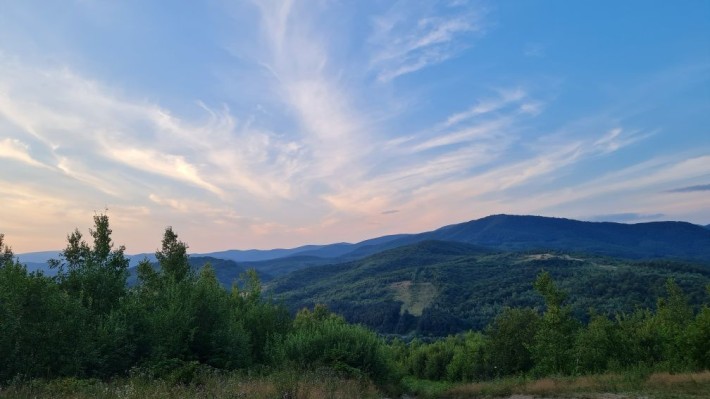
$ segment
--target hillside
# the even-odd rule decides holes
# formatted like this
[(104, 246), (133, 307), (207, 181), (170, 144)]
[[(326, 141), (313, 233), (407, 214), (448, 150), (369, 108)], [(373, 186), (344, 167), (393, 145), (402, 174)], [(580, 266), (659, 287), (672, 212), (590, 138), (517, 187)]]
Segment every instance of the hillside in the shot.
[[(534, 216), (494, 215), (485, 218), (443, 227), (433, 231), (416, 234), (387, 236), (368, 240), (355, 244), (335, 244), (322, 246), (314, 250), (295, 252), (285, 257), (241, 263), (273, 276), (281, 276), (293, 271), (308, 267), (354, 261), (391, 249), (431, 240), (458, 242), (483, 246), (508, 251), (533, 250), (567, 251), (631, 259), (671, 259), (697, 262), (710, 263), (710, 230), (697, 225), (684, 222), (661, 222), (630, 224), (603, 222), (589, 222), (558, 218)], [(210, 256), (220, 257), (214, 253)]]
[[(242, 266), (231, 260), (220, 259), (206, 256), (190, 256), (188, 260), (193, 271), (197, 273), (205, 265), (209, 263), (214, 270), (215, 275), (222, 286), (228, 289), (241, 278), (239, 277), (246, 272), (247, 268)], [(129, 270), (129, 276), (127, 282), (128, 286), (133, 286), (137, 284), (137, 267), (131, 267)], [(267, 281), (272, 278), (269, 274), (259, 272), (259, 276), (262, 281)], [(153, 268), (157, 270), (159, 266), (156, 262), (151, 262)]]
[(633, 261), (589, 255), (579, 255), (560, 252), (503, 252), (463, 243), (436, 241), (427, 241), (393, 249), (357, 261), (306, 268), (278, 278), (267, 284), (268, 292), (294, 310), (323, 303), (352, 322), (365, 324), (383, 333), (405, 334), (415, 332), (425, 335), (444, 335), (470, 328), (481, 329), (506, 306), (542, 306), (542, 299), (532, 290), (532, 282), (541, 270), (548, 270), (565, 290), (570, 293), (570, 303), (576, 316), (585, 319), (591, 306), (601, 313), (629, 312), (639, 306), (653, 307), (667, 278), (672, 277), (686, 290), (693, 304), (701, 303), (705, 296), (705, 287), (710, 281), (710, 271), (707, 267), (669, 261)]
[(495, 215), (459, 224), (446, 226), (433, 231), (408, 236), (379, 245), (360, 249), (346, 255), (355, 258), (370, 255), (384, 250), (427, 240), (453, 241), (474, 244), (504, 250), (547, 250), (570, 251), (633, 259), (672, 259), (710, 262), (710, 230), (685, 222), (658, 222), (631, 224), (604, 222), (589, 222), (567, 219), (536, 216)]
[(382, 244), (408, 236), (404, 234), (378, 237), (355, 243), (338, 243), (323, 245), (307, 245), (289, 249), (252, 250), (231, 250), (199, 254), (193, 254), (193, 256), (206, 256), (223, 259), (232, 260), (238, 262), (260, 262), (289, 257), (298, 258), (302, 257), (335, 258), (344, 255), (359, 249), (359, 248)]
[[(535, 216), (495, 215), (471, 221), (442, 227), (432, 231), (415, 234), (401, 234), (384, 236), (353, 243), (338, 243), (326, 245), (308, 245), (290, 249), (256, 250), (231, 250), (191, 255), (195, 257), (207, 257), (236, 261), (245, 267), (252, 268), (271, 276), (281, 276), (298, 269), (314, 266), (354, 261), (387, 250), (430, 240), (461, 242), (504, 250), (540, 250), (569, 251), (632, 259), (671, 259), (710, 263), (710, 227), (683, 222), (660, 222), (629, 224), (605, 222), (589, 222), (558, 218)], [(19, 254), (20, 261), (27, 264), (33, 270), (41, 270), (51, 274), (45, 263), (47, 259), (57, 256), (57, 251)], [(154, 262), (154, 254), (128, 255), (132, 267), (145, 257)]]
[(338, 259), (328, 258), (323, 258), (314, 256), (300, 255), (296, 255), (287, 257), (253, 262), (240, 262), (239, 265), (245, 268), (253, 268), (261, 275), (267, 276), (266, 281), (271, 276), (282, 276), (294, 271), (310, 267), (338, 263)]

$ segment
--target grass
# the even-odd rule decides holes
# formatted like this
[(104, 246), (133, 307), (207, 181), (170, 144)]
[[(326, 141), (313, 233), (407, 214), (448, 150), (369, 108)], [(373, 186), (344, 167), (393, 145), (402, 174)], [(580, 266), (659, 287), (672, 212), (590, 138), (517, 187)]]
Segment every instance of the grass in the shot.
[[(27, 399), (33, 398), (85, 399), (94, 398), (121, 399), (195, 398), (226, 399), (248, 398), (253, 399), (278, 399), (286, 397), (294, 399), (377, 399), (385, 397), (369, 381), (340, 378), (328, 371), (301, 373), (286, 370), (273, 373), (267, 376), (257, 376), (242, 374), (215, 374), (202, 377), (195, 383), (188, 385), (171, 384), (163, 380), (148, 380), (136, 377), (105, 382), (100, 380), (67, 378), (47, 381), (37, 380), (0, 387), (0, 398)], [(402, 382), (404, 390), (418, 399), (442, 398), (447, 399), (505, 398), (516, 395), (520, 399), (545, 398), (614, 399), (640, 398), (657, 399), (695, 399), (710, 398), (710, 371), (696, 373), (673, 374), (667, 373), (641, 373), (608, 374), (572, 377), (556, 377), (533, 380), (523, 377), (514, 377), (485, 382), (461, 384), (427, 381), (406, 377)]]
[(439, 393), (437, 397), (452, 399), (486, 398), (505, 397), (513, 395), (526, 395), (532, 397), (614, 398), (696, 399), (710, 398), (710, 370), (706, 372), (677, 374), (663, 373), (646, 374), (640, 373), (608, 374), (574, 377), (556, 377), (533, 380), (522, 378), (508, 378), (488, 382), (461, 384)]
[(440, 381), (434, 381), (422, 380), (411, 377), (406, 377), (402, 380), (403, 390), (406, 392), (419, 398), (436, 398), (441, 396), (445, 392), (455, 386), (453, 383)]
[(7, 387), (0, 388), (0, 398), (26, 399), (45, 398), (74, 399), (91, 399), (95, 398), (118, 399), (208, 398), (213, 399), (217, 398), (232, 399), (242, 398), (257, 399), (271, 399), (287, 397), (293, 399), (342, 399), (381, 398), (382, 396), (371, 383), (359, 380), (339, 378), (329, 373), (316, 372), (303, 374), (290, 371), (280, 371), (267, 376), (253, 376), (236, 374), (224, 375), (214, 375), (201, 378), (199, 383), (184, 385), (170, 384), (162, 380), (147, 380), (139, 378), (122, 379), (105, 382), (99, 380), (67, 378), (48, 381), (36, 380), (30, 382), (13, 384)]

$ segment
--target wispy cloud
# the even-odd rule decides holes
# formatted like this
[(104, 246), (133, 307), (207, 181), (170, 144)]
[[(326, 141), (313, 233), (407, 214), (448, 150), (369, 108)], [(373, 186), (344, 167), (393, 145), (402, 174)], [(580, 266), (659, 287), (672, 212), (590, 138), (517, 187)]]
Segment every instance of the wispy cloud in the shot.
[(5, 138), (5, 139), (0, 140), (0, 157), (16, 160), (31, 166), (38, 167), (45, 167), (47, 166), (31, 157), (29, 150), (29, 146), (16, 139)]
[(416, 152), (449, 145), (458, 144), (474, 141), (481, 143), (496, 141), (500, 144), (504, 143), (505, 139), (504, 135), (506, 128), (510, 126), (511, 122), (508, 118), (499, 118), (499, 119), (471, 125), (454, 131), (442, 133), (436, 137), (430, 138), (413, 146), (411, 150)]
[(665, 191), (667, 192), (672, 193), (686, 193), (693, 192), (710, 191), (710, 184), (702, 184), (700, 185), (696, 185), (677, 188), (669, 190)]
[(375, 70), (380, 81), (387, 82), (399, 77), (445, 61), (455, 56), (470, 46), (471, 33), (482, 33), (481, 9), (475, 9), (465, 3), (460, 2), (437, 8), (433, 3), (416, 4), (406, 1), (398, 1), (386, 13), (373, 19), (373, 32), (369, 40), (375, 49), (370, 62), (371, 66)]
[(298, 128), (284, 133), (294, 141), (295, 145), (303, 149), (302, 157), (294, 167), (300, 170), (299, 179), (318, 179), (337, 172), (346, 173), (345, 168), (350, 169), (360, 154), (351, 148), (365, 148), (368, 143), (367, 116), (353, 105), (348, 85), (342, 79), (340, 66), (330, 58), (328, 36), (319, 31), (316, 17), (327, 11), (322, 4), (290, 2), (278, 3), (257, 2), (263, 37), (257, 39), (258, 46), (254, 47), (252, 57), (268, 70), (273, 78), (265, 82), (278, 97), (281, 103), (293, 112)]
[(629, 132), (617, 127), (612, 129), (606, 134), (598, 140), (593, 143), (593, 146), (604, 153), (611, 153), (636, 142), (642, 140), (651, 136), (651, 133), (635, 132)]
[[(93, 46), (73, 40), (72, 32), (47, 31), (25, 41), (37, 50), (24, 57), (20, 45), (7, 46), (0, 40), (0, 161), (14, 172), (0, 176), (0, 191), (7, 216), (1, 226), (23, 235), (22, 242), (34, 245), (33, 229), (60, 238), (74, 225), (84, 226), (93, 211), (108, 206), (119, 225), (134, 233), (127, 243), (145, 249), (167, 224), (190, 231), (180, 236), (204, 249), (253, 246), (271, 246), (360, 239), (388, 233), (423, 230), (492, 213), (532, 213), (591, 218), (601, 216), (619, 218), (707, 214), (708, 149), (705, 140), (695, 138), (692, 151), (680, 152), (683, 124), (654, 117), (678, 111), (666, 101), (692, 86), (699, 96), (707, 83), (707, 64), (605, 86), (603, 76), (589, 84), (544, 68), (546, 50), (562, 48), (559, 43), (520, 42), (506, 49), (504, 66), (494, 43), (476, 47), (479, 42), (508, 36), (504, 10), (486, 9), (491, 3), (460, 1), (412, 2), (253, 1), (249, 2), (218, 2), (197, 6), (212, 29), (193, 43), (164, 43), (174, 50), (203, 54), (184, 66), (157, 51), (147, 59), (123, 59), (118, 67), (82, 52)], [(136, 65), (156, 68), (152, 73), (179, 76), (175, 82), (163, 81), (164, 86), (187, 85), (183, 91), (168, 91), (137, 71)], [(132, 50), (118, 26), (89, 22), (98, 33)], [(661, 157), (654, 147), (663, 148), (671, 125), (678, 128), (676, 143)], [(36, 55), (58, 47), (42, 40), (57, 33), (62, 50), (51, 51), (50, 62)], [(448, 73), (433, 79), (424, 70), (446, 63)], [(97, 3), (82, 18), (113, 15)], [(192, 21), (191, 7), (175, 10), (176, 16)], [(143, 12), (128, 4), (120, 8), (124, 16)], [(163, 15), (152, 14), (135, 23), (152, 24)], [(690, 105), (683, 112), (700, 114), (703, 105)], [(7, 25), (0, 27), (1, 37), (13, 37)], [(569, 93), (591, 89), (584, 99)], [(202, 50), (207, 43), (218, 55)], [(504, 34), (486, 35), (492, 28)], [(537, 67), (521, 72), (526, 63)], [(158, 45), (162, 38), (147, 37)]]
[(620, 205), (617, 198), (626, 198), (634, 203), (636, 208), (644, 208), (642, 213), (653, 214), (661, 212), (667, 215), (678, 214), (682, 212), (694, 212), (707, 208), (703, 192), (696, 191), (687, 193), (690, 197), (685, 200), (668, 195), (666, 191), (660, 189), (676, 182), (702, 179), (710, 174), (710, 156), (706, 155), (693, 156), (681, 155), (657, 157), (589, 180), (525, 198), (540, 211), (561, 210), (570, 206), (577, 209), (575, 214), (570, 216), (589, 218), (594, 217), (580, 211), (579, 207), (585, 204), (596, 209), (607, 209), (611, 215)]
[[(477, 116), (497, 111), (508, 106), (519, 102), (525, 98), (527, 94), (520, 88), (512, 90), (500, 90), (500, 95), (496, 98), (487, 99), (478, 102), (467, 110), (462, 112), (456, 113), (448, 117), (444, 123), (444, 127), (450, 127)], [(529, 112), (531, 106), (528, 104), (522, 104), (527, 107)]]
[(223, 193), (221, 189), (203, 179), (195, 166), (189, 162), (182, 156), (160, 153), (155, 151), (136, 148), (115, 148), (111, 147), (105, 149), (108, 155), (115, 161), (119, 161), (128, 166), (137, 168), (149, 173), (154, 173), (190, 183), (207, 190), (215, 194), (220, 195)]

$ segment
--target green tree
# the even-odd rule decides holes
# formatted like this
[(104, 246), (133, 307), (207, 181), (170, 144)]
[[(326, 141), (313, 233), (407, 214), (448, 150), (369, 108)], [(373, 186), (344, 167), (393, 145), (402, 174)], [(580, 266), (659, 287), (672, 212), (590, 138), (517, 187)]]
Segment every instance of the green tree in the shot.
[(171, 227), (166, 228), (162, 242), (162, 249), (155, 254), (160, 266), (162, 273), (167, 277), (179, 282), (191, 275), (191, 270), (187, 253), (187, 245), (183, 242), (178, 240), (178, 236)]
[(65, 290), (68, 294), (79, 299), (95, 315), (105, 315), (117, 307), (120, 301), (127, 293), (126, 284), (129, 260), (124, 255), (125, 247), (121, 246), (114, 250), (111, 237), (112, 231), (109, 227), (109, 220), (106, 214), (94, 215), (94, 229), (89, 230), (93, 240), (93, 247), (89, 246), (83, 239), (82, 234), (77, 230), (67, 236), (67, 246), (60, 255), (61, 260), (50, 260), (50, 266), (58, 269), (57, 280), (61, 288)]
[(455, 344), (453, 356), (446, 368), (446, 376), (449, 381), (471, 381), (483, 379), (490, 375), (490, 354), (488, 351), (488, 343), (485, 336), (479, 332), (469, 331), (454, 342)]
[(261, 364), (267, 364), (273, 359), (269, 352), (275, 344), (274, 341), (282, 338), (291, 331), (292, 325), (291, 316), (285, 307), (264, 299), (261, 294), (261, 284), (255, 269), (250, 269), (240, 277), (240, 283), (233, 285), (230, 297), (233, 319), (242, 323), (251, 340), (251, 358), (254, 363)]
[(535, 363), (534, 371), (537, 375), (570, 374), (574, 368), (574, 343), (578, 322), (572, 318), (569, 306), (561, 306), (567, 294), (558, 289), (551, 276), (548, 272), (542, 272), (535, 281), (534, 288), (545, 300), (546, 309), (543, 315), (538, 329), (534, 337), (531, 353)]
[(14, 259), (14, 254), (11, 248), (5, 244), (4, 239), (4, 234), (0, 234), (0, 267), (6, 264), (11, 263)]
[(693, 320), (693, 312), (683, 291), (673, 279), (666, 280), (666, 295), (658, 300), (656, 315), (654, 319), (656, 332), (661, 342), (662, 357), (666, 367), (671, 371), (682, 371), (690, 366), (688, 359), (692, 355), (689, 351), (690, 347), (687, 341), (687, 331), (690, 324)]
[(575, 347), (577, 367), (577, 371), (581, 373), (600, 373), (609, 369), (613, 366), (619, 364), (619, 358), (618, 356), (621, 345), (619, 338), (618, 329), (617, 325), (604, 315), (592, 314), (591, 318), (586, 327), (581, 328), (576, 338)]
[(229, 295), (219, 283), (210, 264), (206, 264), (202, 268), (195, 283), (192, 299), (193, 310), (195, 317), (195, 330), (191, 344), (191, 351), (201, 363), (205, 363), (217, 368), (230, 369), (240, 368), (249, 365), (251, 361), (249, 336), (243, 326), (242, 321), (233, 317)]
[[(252, 349), (250, 332), (245, 327), (248, 310), (260, 305), (258, 298), (258, 279), (250, 284), (250, 290), (236, 300), (219, 283), (211, 265), (205, 264), (196, 275), (190, 267), (186, 244), (179, 240), (172, 228), (167, 227), (160, 248), (156, 255), (159, 265), (157, 271), (147, 259), (140, 263), (137, 270), (139, 285), (135, 288), (137, 329), (144, 331), (137, 344), (140, 361), (156, 376), (170, 375), (184, 367), (191, 368), (197, 363), (224, 369), (233, 369), (247, 366), (252, 363)], [(252, 318), (262, 321), (270, 317), (258, 313)]]
[(15, 260), (11, 249), (4, 244), (0, 234), (0, 252), (2, 256), (0, 267), (0, 382), (19, 376), (26, 378), (42, 377), (49, 378), (60, 376), (81, 376), (86, 374), (85, 361), (91, 353), (87, 331), (89, 326), (87, 311), (76, 298), (72, 298), (59, 288), (55, 282), (41, 273), (28, 273), (25, 267)]
[(616, 323), (618, 327), (618, 338), (620, 343), (617, 348), (619, 363), (622, 368), (641, 367), (649, 367), (654, 365), (661, 361), (662, 357), (662, 344), (657, 333), (655, 326), (655, 315), (648, 309), (639, 308), (635, 312), (628, 314), (620, 314), (616, 316)]
[(710, 369), (710, 308), (705, 304), (687, 328), (687, 334), (688, 347), (690, 354), (690, 359), (694, 368), (701, 370), (706, 370)]
[(500, 375), (507, 375), (525, 373), (532, 369), (533, 363), (531, 349), (540, 324), (540, 317), (534, 309), (528, 308), (505, 308), (501, 314), (489, 325), (486, 331), (489, 338), (489, 348), (492, 365), (496, 373)]
[(196, 331), (196, 315), (194, 310), (193, 292), (196, 278), (189, 265), (186, 244), (178, 240), (178, 235), (169, 227), (165, 230), (160, 250), (155, 254), (160, 266), (157, 272), (147, 260), (142, 261), (138, 267), (139, 285), (136, 289), (137, 303), (137, 323), (144, 332), (139, 342), (139, 355), (143, 362), (159, 368), (156, 364), (174, 364), (174, 362), (194, 360), (191, 348)]

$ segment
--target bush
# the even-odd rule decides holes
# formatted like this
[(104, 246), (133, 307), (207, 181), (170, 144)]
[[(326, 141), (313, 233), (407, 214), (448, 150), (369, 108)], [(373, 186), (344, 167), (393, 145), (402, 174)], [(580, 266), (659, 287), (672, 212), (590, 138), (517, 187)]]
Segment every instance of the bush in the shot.
[(390, 363), (386, 354), (387, 348), (383, 341), (373, 332), (361, 326), (347, 324), (342, 318), (329, 314), (324, 315), (318, 308), (314, 313), (303, 311), (296, 317), (294, 330), (285, 336), (281, 342), (275, 342), (271, 350), (272, 359), (275, 364), (286, 362), (290, 363), (302, 370), (311, 370), (324, 367), (334, 369), (340, 376), (358, 378), (366, 376), (379, 384), (384, 384), (392, 381), (395, 377), (394, 369)]

